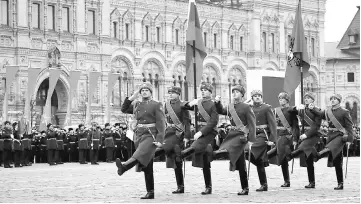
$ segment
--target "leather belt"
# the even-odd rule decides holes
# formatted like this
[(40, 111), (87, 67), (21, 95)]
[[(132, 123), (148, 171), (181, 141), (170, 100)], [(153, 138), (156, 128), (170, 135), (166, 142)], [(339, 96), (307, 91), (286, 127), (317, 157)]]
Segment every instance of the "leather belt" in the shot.
[(56, 140), (56, 138), (48, 138), (50, 139), (46, 139), (49, 140)]
[(117, 138), (114, 140), (120, 141), (121, 139), (122, 138)]
[(283, 127), (277, 127), (277, 130), (287, 130), (287, 128)]
[(83, 140), (87, 140), (87, 138), (81, 138), (80, 140), (82, 141)]
[(113, 139), (113, 137), (106, 137), (105, 140), (109, 139)]
[(60, 141), (63, 142), (63, 140), (57, 140), (59, 143)]
[(139, 124), (135, 127), (140, 128), (146, 128), (155, 127), (156, 125), (156, 123), (152, 123), (148, 124)]
[(77, 142), (70, 142), (70, 144), (75, 144)]
[(174, 127), (176, 128), (177, 126), (174, 124), (167, 123), (167, 128)]
[(229, 126), (228, 128), (231, 130), (241, 131), (244, 132), (240, 129), (242, 128), (238, 128), (235, 126)]
[[(328, 128), (328, 131), (333, 131), (334, 132), (339, 131), (337, 128)], [(340, 132), (341, 132), (342, 131), (340, 131)]]
[(101, 139), (94, 139), (92, 140), (98, 141)]
[(263, 129), (268, 127), (268, 125), (259, 125), (257, 126), (255, 127), (260, 129), (263, 128)]
[(31, 140), (28, 138), (24, 138), (21, 140)]

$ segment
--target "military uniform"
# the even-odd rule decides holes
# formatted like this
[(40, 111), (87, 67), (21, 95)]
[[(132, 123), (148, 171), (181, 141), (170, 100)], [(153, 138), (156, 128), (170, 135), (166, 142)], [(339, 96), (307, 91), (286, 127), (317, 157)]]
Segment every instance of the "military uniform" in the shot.
[(23, 148), (22, 161), (23, 161), (22, 165), (25, 166), (29, 166), (31, 165), (30, 160), (31, 162), (30, 158), (32, 157), (32, 147), (31, 143), (33, 135), (34, 134), (30, 134), (24, 133), (23, 135), (22, 144)]
[(113, 154), (115, 145), (114, 142), (114, 134), (111, 129), (106, 129), (103, 131), (104, 141), (104, 145), (106, 149), (106, 162), (111, 163), (109, 162), (113, 162), (114, 159)]
[(3, 152), (4, 168), (12, 168), (12, 166), (10, 165), (12, 153), (12, 144), (13, 142), (11, 137), (13, 134), (13, 129), (9, 127), (4, 127), (2, 131), (3, 147)]
[[(355, 133), (353, 129), (353, 124), (348, 110), (343, 108), (338, 105), (338, 106), (330, 108), (324, 111), (314, 110), (322, 118), (328, 122), (328, 130), (326, 142), (326, 149), (322, 150), (319, 154), (318, 159), (328, 154), (328, 160), (327, 167), (335, 167), (335, 169), (337, 180), (339, 186), (334, 189), (337, 190), (343, 190), (343, 151), (344, 143), (348, 142), (352, 143), (355, 136)], [(334, 94), (329, 98), (336, 97), (341, 103), (342, 97), (338, 94)]]
[(0, 128), (0, 167), (2, 167), (3, 163), (3, 146), (4, 140), (2, 138), (2, 131)]
[[(184, 193), (184, 184), (182, 168), (182, 161), (176, 163), (174, 151), (176, 145), (178, 148), (183, 147), (183, 139), (185, 138), (189, 140), (191, 136), (190, 127), (190, 116), (189, 111), (183, 108), (184, 103), (177, 99), (166, 101), (165, 110), (167, 125), (164, 138), (164, 142), (162, 148), (157, 149), (154, 157), (158, 157), (162, 155), (166, 155), (166, 167), (174, 169), (177, 185), (177, 190), (172, 192), (172, 193), (176, 194), (180, 193)], [(180, 95), (181, 93), (181, 88), (174, 86), (168, 89), (168, 93), (174, 93)]]
[[(150, 199), (154, 198), (154, 186), (153, 163), (153, 159), (156, 147), (152, 142), (158, 142), (163, 143), (163, 140), (165, 132), (165, 117), (161, 103), (150, 99), (148, 100), (138, 101), (133, 103), (127, 97), (124, 102), (121, 108), (122, 112), (130, 114), (134, 113), (135, 118), (137, 122), (137, 125), (135, 129), (135, 144), (136, 150), (130, 159), (123, 164), (117, 159), (118, 174), (121, 175), (127, 170), (131, 168), (135, 165), (137, 165), (137, 172), (143, 170), (144, 172), (147, 194), (143, 199)], [(139, 93), (143, 89), (149, 89), (152, 93), (152, 84), (148, 83), (145, 83), (140, 86)]]
[(57, 138), (58, 134), (54, 131), (50, 129), (48, 129), (47, 134), (47, 145), (48, 159), (48, 163), (51, 165), (55, 165), (56, 163), (56, 152), (58, 148), (57, 142)]
[[(186, 149), (181, 152), (176, 151), (177, 158), (181, 159), (191, 155), (194, 153), (192, 160), (192, 166), (202, 168), (203, 172), (204, 180), (206, 188), (202, 195), (210, 194), (212, 193), (211, 166), (210, 161), (211, 163), (212, 146), (210, 145), (213, 141), (218, 133), (217, 128), (219, 117), (214, 102), (209, 98), (203, 98), (198, 100), (197, 106), (198, 110), (197, 118), (198, 124), (197, 130), (203, 135), (193, 142), (190, 147)], [(201, 83), (200, 90), (204, 89), (210, 92), (214, 91), (213, 90), (213, 86), (209, 83)], [(193, 110), (195, 108), (189, 106), (189, 103), (185, 103), (184, 108), (189, 110)]]
[[(314, 158), (317, 152), (315, 148), (316, 144), (320, 141), (321, 133), (319, 132), (321, 123), (321, 118), (313, 111), (312, 111), (307, 107), (303, 110), (298, 110), (294, 106), (293, 112), (297, 113), (301, 122), (301, 128), (303, 123), (304, 126), (305, 134), (308, 137), (301, 142), (296, 150), (291, 153), (291, 157), (289, 157), (289, 160), (299, 155), (300, 155), (300, 167), (307, 167), (309, 185), (305, 186), (305, 188), (315, 188)], [(307, 96), (314, 99), (314, 95), (310, 93), (307, 93), (303, 96), (306, 97)], [(304, 117), (304, 120), (302, 121), (301, 117)], [(318, 109), (319, 108), (314, 108), (315, 110)], [(303, 152), (305, 154), (299, 154)]]
[(49, 163), (49, 158), (47, 156), (47, 140), (46, 136), (41, 136), (40, 139), (40, 162), (44, 163), (47, 162)]
[(76, 162), (78, 161), (77, 156), (78, 158), (78, 142), (77, 142), (78, 140), (76, 135), (71, 133), (68, 135), (69, 151), (69, 162)]
[[(227, 108), (223, 107), (220, 101), (214, 105), (216, 105), (217, 111), (219, 114), (228, 116), (230, 120), (231, 125), (230, 130), (221, 144), (218, 151), (213, 152), (214, 159), (223, 155), (228, 154), (230, 161), (229, 171), (233, 171), (238, 170), (242, 188), (242, 192), (238, 195), (247, 195), (249, 190), (247, 176), (246, 165), (244, 153), (244, 149), (248, 141), (255, 142), (256, 128), (255, 130), (256, 123), (256, 119), (251, 107), (247, 104), (240, 101), (234, 101), (233, 103), (229, 104)], [(239, 85), (236, 86), (232, 87), (232, 92), (237, 89), (243, 95), (246, 93), (243, 87)]]
[[(290, 181), (288, 159), (285, 157), (291, 153), (291, 148), (294, 142), (298, 143), (299, 137), (299, 128), (297, 114), (293, 110), (293, 108), (288, 106), (288, 104), (284, 107), (279, 107), (275, 108), (275, 113), (277, 125), (277, 131), (278, 139), (277, 137), (276, 147), (269, 151), (268, 155), (270, 163), (280, 166), (281, 165), (282, 172), (285, 183), (280, 187), (290, 187)], [(287, 93), (283, 92), (279, 94), (278, 99), (282, 98), (290, 102), (290, 97)]]
[(82, 130), (81, 131), (79, 126), (79, 129), (77, 133), (78, 142), (79, 152), (79, 163), (82, 164), (87, 164), (86, 160), (87, 158), (87, 153), (89, 148), (88, 139), (88, 131)]
[[(14, 130), (14, 144), (13, 142), (14, 150), (14, 163), (15, 167), (22, 167), (21, 161), (23, 150), (22, 142), (20, 132), (18, 130)], [(14, 127), (14, 124), (13, 125)]]
[[(251, 147), (251, 162), (257, 166), (257, 170), (259, 179), (261, 187), (255, 191), (267, 191), (268, 187), (266, 173), (265, 169), (269, 164), (267, 154), (267, 147), (268, 149), (267, 141), (270, 141), (276, 143), (277, 137), (276, 121), (270, 105), (263, 103), (258, 104), (254, 103), (251, 107), (256, 117), (256, 140)], [(256, 90), (251, 92), (251, 96), (259, 95), (263, 96), (262, 91)], [(246, 155), (246, 159), (250, 158)]]
[(64, 154), (64, 141), (65, 137), (64, 133), (63, 133), (59, 131), (58, 133), (57, 131), (56, 141), (57, 139), (57, 148), (55, 154), (55, 160), (57, 164), (63, 164), (62, 159), (62, 158)]
[(124, 154), (122, 153), (124, 153), (123, 149), (124, 151), (123, 143), (122, 134), (119, 129), (117, 130), (115, 130), (113, 134), (114, 136), (116, 149), (115, 147), (115, 156), (116, 158), (120, 158), (123, 162), (124, 161), (126, 160)]
[(91, 136), (90, 141), (91, 141), (90, 148), (91, 146), (90, 152), (90, 156), (91, 164), (99, 164), (97, 163), (98, 161), (99, 151), (101, 143), (101, 132), (98, 130), (92, 130), (90, 133)]

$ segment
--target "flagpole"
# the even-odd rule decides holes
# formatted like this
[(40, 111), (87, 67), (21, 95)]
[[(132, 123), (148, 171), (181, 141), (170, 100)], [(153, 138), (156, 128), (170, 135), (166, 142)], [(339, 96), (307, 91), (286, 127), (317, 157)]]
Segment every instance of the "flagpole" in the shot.
[[(197, 91), (196, 74), (196, 63), (195, 59), (196, 55), (195, 44), (195, 40), (193, 40), (193, 70), (194, 78), (193, 76), (194, 80), (194, 99), (197, 99)], [(194, 106), (195, 120), (195, 133), (199, 131), (197, 129), (198, 125), (197, 116), (198, 108), (197, 106)]]
[[(301, 76), (300, 74), (301, 78), (301, 104), (304, 104), (304, 100), (303, 95), (304, 95), (303, 91), (304, 93), (303, 86), (303, 66), (302, 68), (303, 63), (302, 56), (302, 51), (300, 54), (300, 68)], [(304, 134), (304, 116), (306, 112), (305, 113), (305, 108), (303, 111), (304, 113), (302, 115), (302, 134)]]

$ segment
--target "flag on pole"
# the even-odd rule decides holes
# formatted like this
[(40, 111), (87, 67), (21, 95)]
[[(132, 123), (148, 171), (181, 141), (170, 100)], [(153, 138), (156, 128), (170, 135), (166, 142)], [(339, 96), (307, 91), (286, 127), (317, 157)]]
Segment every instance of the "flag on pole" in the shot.
[[(196, 82), (198, 83), (201, 81), (203, 72), (203, 60), (207, 55), (202, 36), (202, 32), (199, 21), (198, 12), (194, 0), (190, 0), (189, 9), (188, 22), (188, 26), (186, 36), (186, 78), (188, 83), (193, 84), (194, 82), (194, 75), (196, 78)], [(196, 73), (194, 73), (193, 66), (193, 49), (195, 49), (195, 59), (196, 65)], [(193, 46), (193, 42), (195, 42), (195, 46)]]
[(296, 12), (295, 21), (292, 32), (287, 59), (287, 64), (284, 83), (284, 91), (288, 92), (289, 94), (293, 93), (301, 81), (301, 66), (303, 73), (303, 77), (308, 77), (308, 71), (310, 67), (309, 59), (307, 51), (307, 47), (305, 38), (303, 25), (301, 11), (301, 1), (299, 1)]

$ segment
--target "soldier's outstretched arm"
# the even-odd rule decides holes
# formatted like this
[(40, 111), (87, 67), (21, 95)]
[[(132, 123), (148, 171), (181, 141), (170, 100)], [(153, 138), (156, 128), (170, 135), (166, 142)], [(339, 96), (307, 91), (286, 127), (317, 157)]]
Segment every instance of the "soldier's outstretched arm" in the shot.
[(247, 126), (249, 130), (248, 139), (251, 142), (255, 142), (256, 140), (256, 118), (254, 113), (251, 107), (251, 106), (248, 105), (247, 108)]
[(224, 108), (222, 104), (221, 105), (221, 101), (216, 101), (215, 104), (216, 109), (218, 113), (219, 114), (223, 115), (227, 115), (227, 108)]
[(130, 98), (126, 97), (122, 105), (121, 110), (123, 113), (132, 114), (133, 114), (133, 101), (132, 101), (128, 99)]

